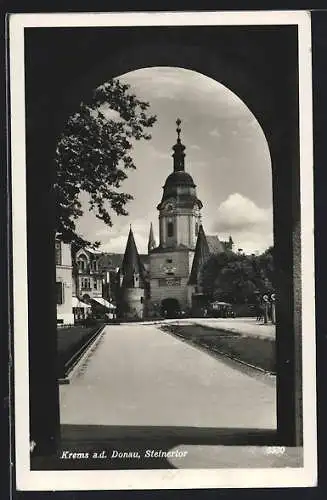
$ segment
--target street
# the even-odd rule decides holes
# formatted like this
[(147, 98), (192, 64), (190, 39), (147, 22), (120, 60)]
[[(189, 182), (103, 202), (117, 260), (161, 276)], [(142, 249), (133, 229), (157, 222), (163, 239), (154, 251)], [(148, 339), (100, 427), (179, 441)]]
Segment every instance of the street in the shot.
[(107, 326), (97, 344), (85, 361), (79, 366), (69, 384), (60, 386), (60, 403), (61, 423), (81, 425), (191, 427), (204, 428), (231, 428), (276, 429), (275, 409), (276, 401), (276, 389), (273, 379), (260, 375), (246, 373), (237, 366), (215, 358), (159, 329), (159, 325), (133, 324)]

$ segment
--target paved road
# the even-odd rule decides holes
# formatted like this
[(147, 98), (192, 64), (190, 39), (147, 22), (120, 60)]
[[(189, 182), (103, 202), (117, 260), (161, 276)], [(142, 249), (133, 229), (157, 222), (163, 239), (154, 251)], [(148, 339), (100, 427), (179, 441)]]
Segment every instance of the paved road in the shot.
[(155, 325), (113, 325), (107, 326), (98, 344), (86, 361), (80, 368), (69, 385), (60, 386), (60, 400), (61, 422), (65, 424), (76, 424), (130, 426), (181, 426), (251, 428), (274, 429), (276, 425), (275, 412), (275, 387), (273, 383), (245, 373), (238, 368), (219, 360), (163, 332)]

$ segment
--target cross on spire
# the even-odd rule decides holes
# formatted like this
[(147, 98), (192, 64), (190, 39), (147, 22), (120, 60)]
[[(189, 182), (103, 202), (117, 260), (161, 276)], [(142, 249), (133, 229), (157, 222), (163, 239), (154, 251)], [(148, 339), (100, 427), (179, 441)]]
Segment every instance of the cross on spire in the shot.
[(177, 137), (177, 141), (175, 145), (173, 147), (174, 152), (173, 156), (174, 162), (174, 171), (184, 171), (184, 166), (185, 152), (184, 154), (185, 147), (181, 142), (180, 136), (181, 130), (181, 124), (182, 122), (180, 118), (177, 118), (176, 122), (177, 128), (176, 127)]
[(181, 123), (181, 119), (179, 118), (177, 118), (176, 122), (177, 126), (176, 131), (178, 135), (177, 142), (178, 143), (182, 142), (180, 141), (181, 125), (180, 127)]

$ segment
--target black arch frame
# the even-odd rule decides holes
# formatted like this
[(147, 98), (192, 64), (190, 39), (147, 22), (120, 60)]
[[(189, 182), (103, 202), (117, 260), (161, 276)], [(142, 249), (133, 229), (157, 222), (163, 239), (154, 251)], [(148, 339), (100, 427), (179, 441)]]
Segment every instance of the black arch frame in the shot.
[[(274, 236), (276, 251), (276, 287), (280, 299), (276, 306), (278, 321), (276, 334), (278, 442), (289, 445), (302, 444), (302, 410), (301, 293), (300, 255), (301, 251), (299, 182), (300, 178), (298, 118), (298, 55), (297, 26), (229, 27), (208, 26), (198, 27), (177, 27), (99, 28), (25, 28), (26, 94), (27, 194), (29, 300), (29, 342), (31, 435), (37, 443), (39, 453), (51, 453), (56, 449), (59, 431), (58, 389), (56, 375), (56, 313), (54, 295), (55, 286), (54, 224), (55, 208), (51, 187), (54, 179), (53, 154), (57, 139), (66, 118), (73, 111), (89, 90), (107, 79), (141, 67), (156, 66), (180, 66), (198, 71), (219, 81), (236, 93), (248, 106), (261, 124), (269, 145), (272, 161), (274, 216)], [(39, 272), (39, 261), (43, 261), (44, 274)]]

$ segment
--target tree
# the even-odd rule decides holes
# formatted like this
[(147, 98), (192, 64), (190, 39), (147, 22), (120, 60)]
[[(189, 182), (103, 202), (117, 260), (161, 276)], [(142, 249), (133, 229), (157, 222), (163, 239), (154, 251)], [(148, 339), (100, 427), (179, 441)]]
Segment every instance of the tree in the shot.
[[(139, 100), (130, 90), (130, 86), (113, 79), (94, 90), (88, 102), (82, 102), (77, 112), (70, 116), (58, 142), (55, 159), (56, 167), (56, 181), (54, 187), (57, 207), (56, 216), (56, 230), (59, 238), (66, 242), (72, 242), (80, 246), (92, 245), (76, 232), (76, 220), (84, 214), (80, 200), (81, 191), (89, 194), (89, 210), (94, 212), (96, 217), (112, 227), (112, 214), (127, 215), (126, 204), (134, 197), (120, 190), (122, 182), (127, 178), (127, 170), (136, 168), (132, 155), (133, 143), (140, 140), (150, 140), (151, 136), (147, 131), (156, 121), (156, 116), (148, 114), (149, 103)], [(98, 247), (99, 241), (92, 244)]]
[(204, 292), (212, 299), (239, 303), (254, 302), (257, 293), (261, 294), (272, 291), (273, 287), (272, 283), (274, 270), (273, 261), (273, 249), (272, 247), (259, 256), (230, 253), (224, 253), (210, 256), (208, 260), (204, 265), (201, 272), (202, 284)]
[(216, 283), (216, 278), (220, 275), (221, 271), (229, 262), (233, 262), (237, 257), (234, 253), (230, 252), (224, 252), (217, 254), (212, 254), (204, 264), (200, 272), (200, 276), (199, 278), (200, 284), (203, 289), (205, 294), (212, 298), (217, 288)]

